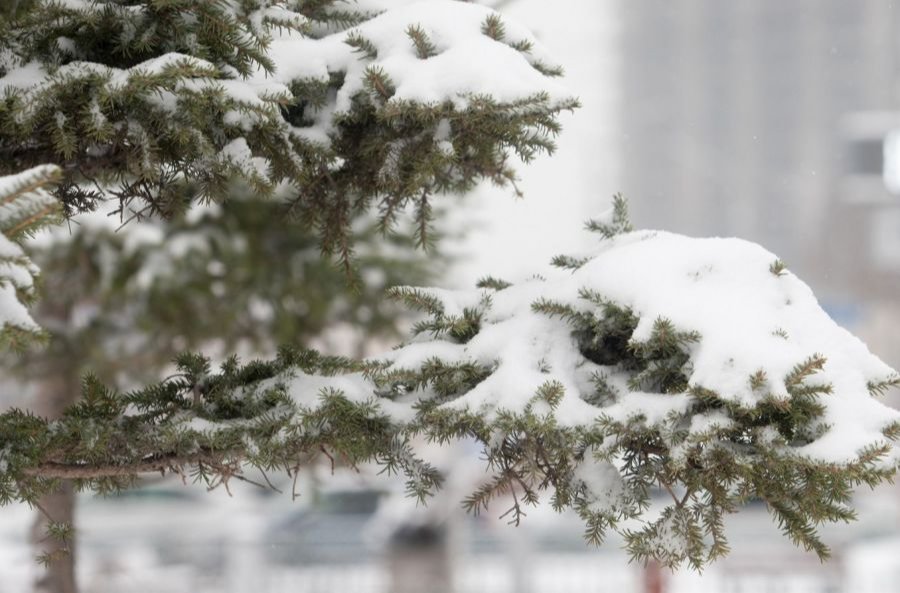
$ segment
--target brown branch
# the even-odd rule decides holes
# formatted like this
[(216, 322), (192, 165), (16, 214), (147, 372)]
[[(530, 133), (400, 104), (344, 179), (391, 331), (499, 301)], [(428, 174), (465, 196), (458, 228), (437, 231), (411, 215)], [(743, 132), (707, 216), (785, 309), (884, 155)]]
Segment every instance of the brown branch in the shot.
[(91, 146), (100, 153), (95, 155), (81, 154), (77, 157), (66, 160), (60, 158), (60, 154), (48, 144), (27, 146), (17, 145), (0, 148), (0, 155), (5, 163), (10, 164), (9, 170), (14, 170), (38, 165), (44, 163), (57, 163), (64, 172), (70, 175), (74, 172), (81, 173), (86, 180), (98, 174), (124, 171), (127, 161), (127, 153), (119, 141), (106, 143), (102, 146)]
[(23, 473), (29, 477), (36, 477), (56, 479), (94, 479), (98, 478), (128, 476), (143, 473), (171, 471), (175, 472), (183, 466), (197, 464), (204, 462), (214, 466), (219, 466), (218, 459), (229, 452), (215, 453), (204, 451), (198, 453), (179, 455), (172, 454), (152, 456), (135, 462), (120, 464), (101, 464), (45, 462), (35, 467), (25, 469)]
[(680, 507), (681, 503), (669, 484), (665, 481), (659, 478), (659, 482), (664, 488), (668, 493), (676, 504), (676, 506)]
[(511, 514), (514, 516), (508, 522), (508, 524), (518, 526), (520, 525), (521, 517), (525, 515), (521, 508), (515, 489), (513, 485), (512, 479), (508, 479), (505, 483), (513, 498), (513, 506), (498, 517), (499, 519), (503, 519)]
[(292, 501), (294, 501), (300, 496), (297, 492), (297, 482), (299, 477), (300, 463), (298, 463), (292, 468), (293, 472), (292, 495)]
[(669, 454), (669, 450), (665, 447), (642, 443), (637, 447), (642, 453), (646, 454), (657, 455), (661, 457), (665, 457)]
[(20, 195), (33, 192), (40, 189), (46, 185), (48, 185), (53, 181), (53, 177), (49, 178), (42, 178), (32, 183), (23, 185), (15, 188), (13, 193), (2, 200), (0, 200), (0, 204), (6, 205), (17, 199)]
[(320, 445), (320, 451), (328, 458), (330, 462), (331, 474), (334, 475), (335, 471), (335, 460), (333, 456), (327, 451), (324, 445)]
[(30, 216), (6, 232), (6, 235), (10, 237), (14, 237), (20, 232), (28, 228), (35, 223), (53, 213), (57, 206), (54, 205), (43, 208), (36, 213)]
[(269, 488), (274, 491), (282, 495), (282, 491), (274, 485), (268, 477), (265, 471), (261, 468), (259, 468), (259, 472), (260, 472)]

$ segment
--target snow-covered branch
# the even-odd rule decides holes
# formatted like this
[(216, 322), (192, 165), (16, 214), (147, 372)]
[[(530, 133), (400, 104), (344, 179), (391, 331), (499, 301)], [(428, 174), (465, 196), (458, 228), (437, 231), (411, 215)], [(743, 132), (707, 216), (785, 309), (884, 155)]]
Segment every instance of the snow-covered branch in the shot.
[[(739, 239), (695, 239), (660, 231), (631, 231), (621, 200), (607, 217), (589, 223), (599, 242), (592, 252), (555, 259), (556, 264), (517, 284), (488, 278), (472, 291), (396, 288), (392, 295), (425, 314), (410, 342), (380, 358), (360, 361), (320, 355), (310, 350), (284, 350), (276, 360), (241, 364), (233, 359), (215, 374), (204, 357), (182, 356), (178, 376), (140, 391), (118, 395), (91, 379), (85, 383), (83, 400), (55, 423), (15, 411), (0, 417), (0, 500), (29, 499), (50, 486), (45, 478), (77, 475), (93, 488), (120, 488), (142, 470), (191, 472), (214, 483), (226, 482), (248, 466), (292, 472), (322, 456), (352, 464), (372, 462), (407, 474), (409, 494), (425, 499), (441, 482), (441, 475), (415, 450), (417, 436), (437, 441), (467, 438), (482, 444), (488, 468), (486, 480), (464, 503), (473, 511), (485, 510), (495, 498), (511, 499), (513, 521), (519, 521), (523, 507), (546, 497), (557, 509), (572, 507), (584, 518), (588, 540), (599, 544), (609, 529), (623, 532), (632, 557), (700, 566), (728, 551), (722, 518), (753, 498), (764, 501), (788, 537), (823, 556), (829, 552), (815, 532), (822, 522), (852, 519), (851, 492), (859, 483), (875, 484), (894, 474), (899, 414), (874, 398), (900, 381), (900, 377), (822, 311), (809, 289), (766, 249)], [(648, 510), (653, 491), (671, 500), (657, 515)]]
[(21, 348), (28, 341), (41, 335), (41, 330), (29, 314), (26, 306), (35, 298), (35, 279), (39, 271), (25, 254), (16, 240), (57, 218), (60, 209), (56, 200), (44, 187), (57, 179), (60, 171), (54, 166), (40, 166), (15, 175), (0, 177), (0, 341), (4, 348)]
[[(560, 111), (577, 107), (577, 102), (555, 79), (562, 72), (528, 31), (478, 4), (449, 0), (385, 3), (308, 0), (236, 2), (170, 3), (60, 2), (40, 0), (0, 31), (0, 87), (6, 107), (0, 111), (0, 172), (15, 172), (45, 161), (60, 164), (66, 175), (56, 192), (70, 211), (92, 208), (111, 197), (139, 212), (169, 216), (198, 201), (220, 201), (236, 190), (285, 199), (289, 212), (320, 232), (324, 247), (349, 259), (352, 247), (351, 222), (364, 210), (375, 205), (388, 227), (409, 202), (423, 203), (436, 194), (465, 191), (485, 177), (501, 184), (513, 180), (512, 152), (526, 160), (553, 149)], [(427, 229), (429, 208), (422, 208), (421, 228)]]

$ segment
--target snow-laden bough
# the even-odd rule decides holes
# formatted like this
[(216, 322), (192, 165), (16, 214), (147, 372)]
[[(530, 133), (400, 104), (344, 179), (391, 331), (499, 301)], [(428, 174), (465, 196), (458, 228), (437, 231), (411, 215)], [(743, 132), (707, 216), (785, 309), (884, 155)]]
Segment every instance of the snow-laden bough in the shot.
[[(424, 499), (441, 485), (442, 476), (415, 447), (422, 437), (439, 442), (467, 438), (482, 444), (488, 468), (485, 479), (463, 503), (476, 512), (500, 496), (517, 523), (525, 507), (547, 497), (556, 509), (574, 508), (585, 521), (587, 540), (599, 544), (611, 529), (622, 534), (631, 557), (699, 567), (729, 550), (722, 518), (753, 499), (764, 502), (788, 538), (824, 557), (829, 552), (815, 530), (821, 523), (852, 520), (852, 491), (860, 484), (874, 485), (894, 475), (900, 414), (875, 398), (900, 382), (898, 375), (826, 315), (808, 288), (766, 249), (739, 239), (695, 239), (660, 231), (632, 231), (623, 200), (617, 199), (609, 216), (588, 224), (601, 238), (593, 251), (579, 256), (563, 256), (531, 278), (515, 284), (489, 277), (465, 292), (399, 286), (391, 295), (425, 313), (409, 342), (379, 358), (360, 361), (322, 355), (308, 350), (284, 350), (276, 360), (242, 365), (231, 359), (215, 374), (202, 356), (181, 357), (181, 373), (158, 385), (124, 395), (87, 380), (84, 400), (61, 420), (48, 423), (16, 411), (0, 416), (0, 501), (33, 496), (53, 478), (77, 478), (93, 488), (120, 488), (141, 471), (187, 471), (215, 485), (241, 475), (247, 465), (266, 471), (280, 468), (292, 475), (319, 456), (350, 465), (371, 462), (406, 474), (409, 493)], [(649, 503), (658, 492), (669, 502), (661, 509)]]
[(557, 80), (563, 72), (529, 31), (486, 7), (458, 0), (381, 1), (233, 0), (177, 5), (147, 1), (132, 3), (38, 0), (0, 34), (0, 89), (7, 107), (0, 114), (0, 174), (50, 161), (65, 165), (56, 192), (70, 213), (94, 208), (113, 198), (126, 210), (171, 217), (190, 204), (217, 202), (234, 193), (284, 199), (293, 215), (317, 231), (327, 252), (338, 252), (349, 266), (353, 240), (352, 222), (364, 211), (376, 211), (387, 229), (412, 208), (424, 244), (431, 217), (431, 197), (468, 192), (480, 178), (502, 184), (516, 181), (511, 155), (527, 160), (554, 150), (560, 112), (578, 107), (578, 101)]
[(35, 298), (35, 280), (39, 271), (16, 240), (57, 218), (59, 207), (56, 201), (43, 187), (58, 177), (59, 171), (57, 167), (45, 165), (26, 170), (18, 174), (0, 177), (0, 345), (4, 347), (21, 348), (26, 343), (42, 335), (42, 331), (32, 318), (26, 305)]

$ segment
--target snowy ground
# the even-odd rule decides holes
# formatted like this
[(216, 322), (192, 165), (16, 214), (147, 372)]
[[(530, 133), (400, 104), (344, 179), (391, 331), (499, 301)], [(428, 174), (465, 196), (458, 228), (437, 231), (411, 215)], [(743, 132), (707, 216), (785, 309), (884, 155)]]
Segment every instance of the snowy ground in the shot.
[[(83, 500), (78, 512), (82, 535), (78, 569), (84, 593), (292, 593), (297, 591), (324, 593), (389, 593), (391, 577), (379, 538), (361, 537), (372, 516), (343, 516), (343, 523), (330, 516), (312, 541), (300, 538), (288, 543), (272, 529), (279, 524), (292, 528), (304, 502), (291, 503), (288, 496), (263, 497), (247, 491), (231, 499), (223, 494), (186, 490), (179, 485), (161, 490), (166, 496), (119, 501)], [(860, 501), (860, 522), (824, 530), (836, 553), (834, 560), (823, 565), (812, 555), (798, 550), (778, 534), (762, 507), (752, 507), (731, 518), (728, 527), (734, 553), (701, 574), (685, 570), (666, 577), (668, 593), (884, 593), (900, 590), (900, 576), (895, 559), (899, 553), (897, 491), (888, 489)], [(460, 516), (454, 520), (458, 533), (453, 570), (457, 593), (640, 593), (644, 574), (619, 551), (615, 540), (596, 550), (580, 544), (580, 526), (576, 519), (535, 510), (518, 529), (486, 516), (478, 521)], [(0, 525), (0, 592), (26, 593), (35, 568), (24, 540), (31, 514), (25, 507), (4, 508), (4, 520)], [(288, 561), (294, 555), (318, 554), (319, 561)], [(347, 542), (329, 553), (329, 543), (345, 537)]]

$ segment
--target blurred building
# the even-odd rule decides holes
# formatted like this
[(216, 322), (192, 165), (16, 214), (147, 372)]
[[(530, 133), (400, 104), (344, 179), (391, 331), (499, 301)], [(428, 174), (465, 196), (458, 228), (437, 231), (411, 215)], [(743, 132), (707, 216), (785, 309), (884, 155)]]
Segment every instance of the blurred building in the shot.
[(634, 214), (640, 224), (693, 234), (736, 235), (760, 242), (808, 277), (827, 274), (827, 263), (819, 258), (828, 239), (822, 231), (843, 168), (839, 120), (850, 111), (892, 108), (894, 93), (896, 10), (887, 0), (733, 0), (689, 0), (677, 3), (660, 0), (621, 3), (622, 93), (620, 126), (624, 192), (631, 197)]
[(864, 115), (896, 108), (900, 4), (884, 0), (732, 0), (688, 0), (676, 3), (663, 0), (620, 2), (622, 50), (620, 128), (622, 190), (631, 198), (632, 210), (639, 225), (699, 235), (733, 235), (757, 241), (787, 261), (791, 269), (810, 283), (834, 318), (863, 335), (873, 349), (894, 364), (900, 364), (899, 338), (878, 331), (900, 323), (900, 198), (886, 191), (881, 175), (881, 140), (900, 117), (873, 119)]

